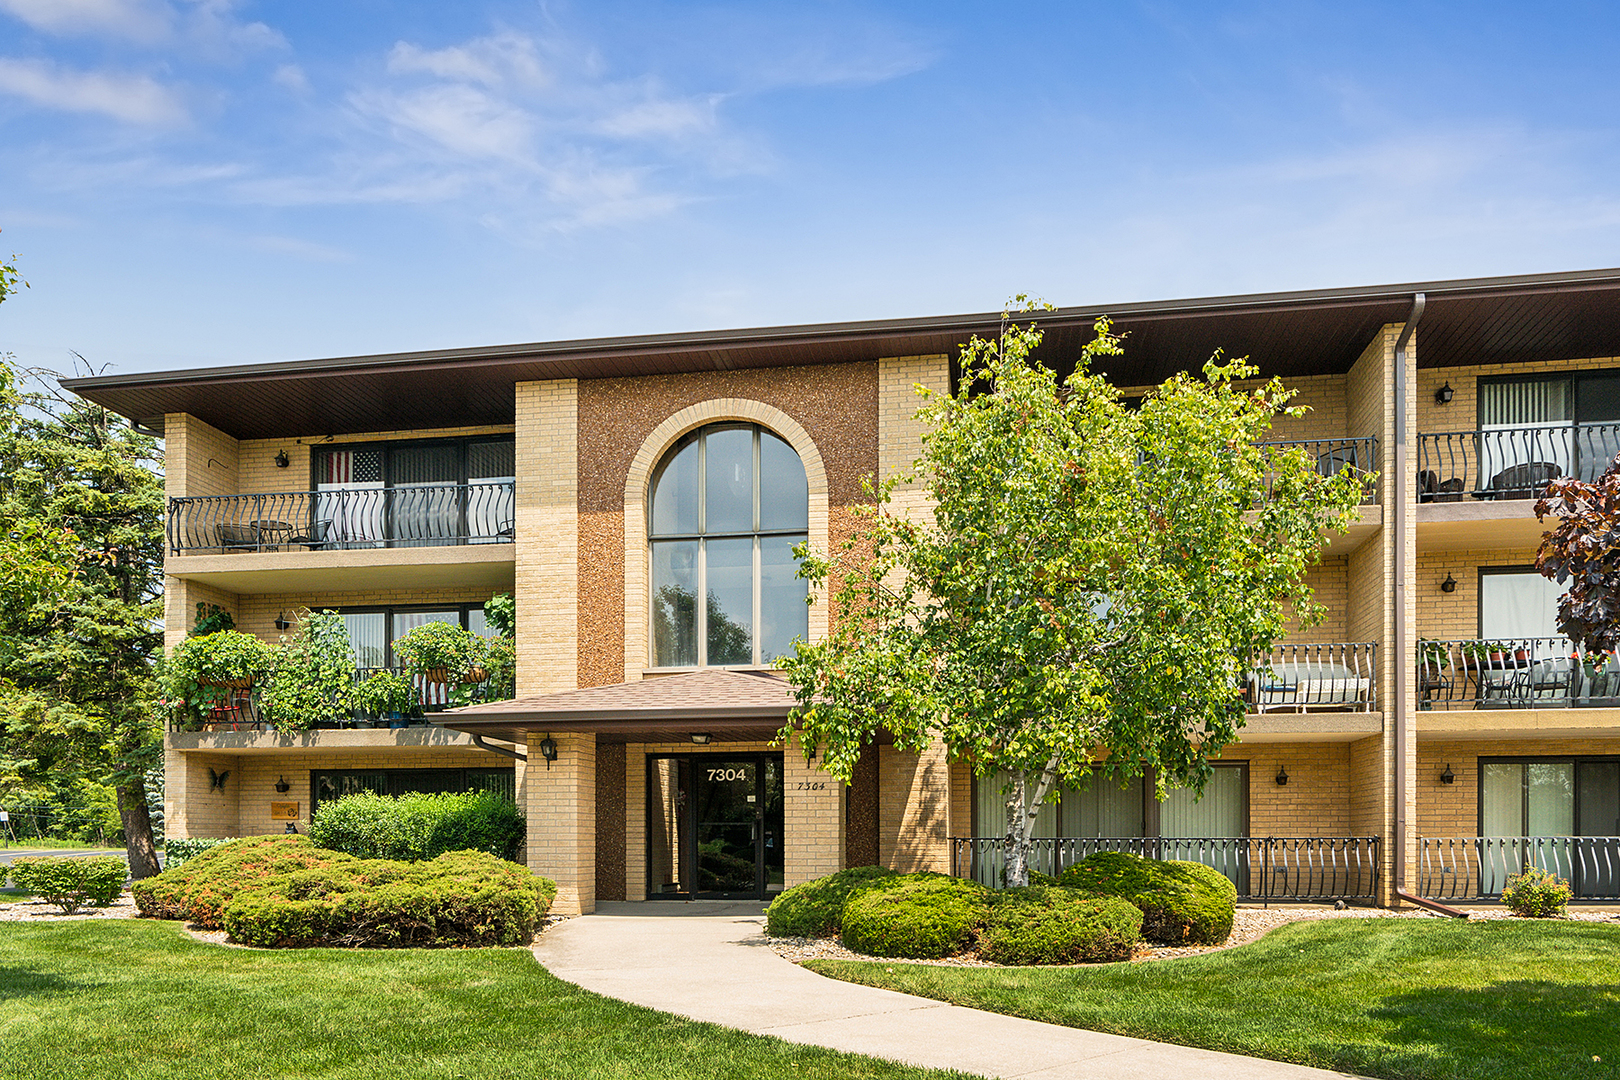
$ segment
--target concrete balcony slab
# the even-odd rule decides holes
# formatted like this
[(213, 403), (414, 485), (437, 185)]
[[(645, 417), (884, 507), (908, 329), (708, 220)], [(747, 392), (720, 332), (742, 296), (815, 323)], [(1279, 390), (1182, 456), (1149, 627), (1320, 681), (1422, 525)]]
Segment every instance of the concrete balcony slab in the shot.
[(293, 592), (344, 591), (441, 586), (463, 586), (511, 590), (515, 579), (515, 545), (510, 543), (310, 551), (300, 550), (169, 556), (165, 563), (165, 575), (208, 585), (238, 594)]

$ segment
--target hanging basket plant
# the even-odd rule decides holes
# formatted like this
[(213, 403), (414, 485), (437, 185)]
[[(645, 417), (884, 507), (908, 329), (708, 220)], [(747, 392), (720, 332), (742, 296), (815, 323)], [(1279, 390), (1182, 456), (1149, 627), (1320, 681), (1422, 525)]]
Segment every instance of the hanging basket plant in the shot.
[(376, 716), (381, 717), (406, 714), (418, 704), (417, 691), (407, 679), (393, 672), (383, 671), (371, 675), (356, 688), (357, 705)]
[(414, 628), (394, 642), (394, 652), (399, 661), (414, 674), (426, 682), (443, 685), (482, 681), (471, 676), (476, 669), (481, 675), (485, 664), (485, 646), (482, 639), (458, 626), (443, 622), (430, 622)]
[(251, 689), (272, 665), (273, 649), (255, 636), (232, 630), (223, 630), (205, 635), (190, 637), (176, 647), (165, 671), (166, 699), (181, 704), (185, 712), (200, 715), (230, 699), (232, 693)]

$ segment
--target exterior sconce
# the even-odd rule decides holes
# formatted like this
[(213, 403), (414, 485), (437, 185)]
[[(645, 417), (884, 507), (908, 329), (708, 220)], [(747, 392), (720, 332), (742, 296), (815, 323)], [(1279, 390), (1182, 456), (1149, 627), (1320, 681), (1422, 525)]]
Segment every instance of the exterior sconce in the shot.
[(290, 790), (290, 785), (282, 775), (274, 786), (274, 790), (278, 793), (285, 794)]
[(1455, 593), (1458, 583), (1452, 574), (1448, 572), (1447, 578), (1439, 586), (1440, 590), (1445, 593)]
[(711, 741), (712, 736), (708, 733), (692, 733), (690, 736), (692, 742), (697, 745), (708, 745)]
[(558, 746), (554, 739), (548, 735), (540, 742), (540, 752), (546, 763), (547, 770), (551, 769), (551, 764), (558, 759)]
[(294, 624), (290, 621), (285, 619), (285, 612), (281, 611), (274, 623), (275, 627), (278, 631), (284, 631), (290, 629)]
[(290, 460), (289, 456), (285, 450), (279, 450), (274, 458), (274, 462), (277, 468), (286, 468), (290, 465)]
[(1285, 766), (1280, 765), (1274, 781), (1279, 786), (1286, 786), (1289, 780)]
[(1442, 405), (1451, 403), (1455, 394), (1448, 382), (1435, 392), (1435, 402)]
[(1443, 784), (1451, 785), (1455, 782), (1456, 777), (1448, 762), (1445, 769), (1439, 776), (1439, 781)]

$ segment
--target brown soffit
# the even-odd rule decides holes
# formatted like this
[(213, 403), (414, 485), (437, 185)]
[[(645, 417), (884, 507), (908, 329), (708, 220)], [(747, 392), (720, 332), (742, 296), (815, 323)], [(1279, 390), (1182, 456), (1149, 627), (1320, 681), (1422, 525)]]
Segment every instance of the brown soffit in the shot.
[[(288, 438), (513, 422), (515, 382), (564, 378), (593, 378), (866, 361), (885, 356), (954, 353), (969, 336), (997, 333), (999, 313), (977, 314), (589, 339), (69, 379), (63, 386), (132, 419), (157, 426), (166, 413), (189, 413), (238, 438)], [(1097, 317), (1107, 314), (1126, 335), (1126, 355), (1100, 364), (1118, 385), (1148, 385), (1202, 364), (1218, 348), (1229, 356), (1248, 356), (1266, 373), (1289, 377), (1346, 372), (1382, 325), (1403, 320), (1417, 291), (1429, 297), (1417, 353), (1422, 367), (1620, 355), (1620, 269), (1061, 308), (1037, 317), (1046, 332), (1039, 359), (1062, 371), (1073, 367)]]

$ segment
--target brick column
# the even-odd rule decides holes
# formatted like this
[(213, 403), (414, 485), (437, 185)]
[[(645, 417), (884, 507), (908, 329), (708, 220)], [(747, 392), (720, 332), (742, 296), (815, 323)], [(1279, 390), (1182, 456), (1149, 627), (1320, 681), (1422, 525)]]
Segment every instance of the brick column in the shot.
[(559, 889), (552, 911), (564, 915), (589, 914), (595, 908), (596, 741), (594, 733), (554, 733), (559, 755), (548, 769), (539, 748), (545, 733), (530, 733), (527, 742), (528, 766), (525, 771), (527, 814), (527, 863), (532, 872), (555, 880)]
[(844, 869), (846, 786), (821, 769), (822, 756), (814, 762), (806, 762), (798, 739), (784, 748), (784, 833), (785, 885), (789, 887)]
[(934, 871), (947, 874), (950, 869), (949, 834), (951, 794), (949, 765), (943, 743), (935, 739), (922, 755), (906, 753), (891, 747), (879, 747), (879, 851), (881, 864), (902, 872)]
[(517, 610), (517, 691), (520, 696), (576, 689), (578, 685), (578, 554), (579, 542), (577, 456), (578, 395), (575, 379), (517, 383), (515, 408), (516, 500), (515, 598)]

